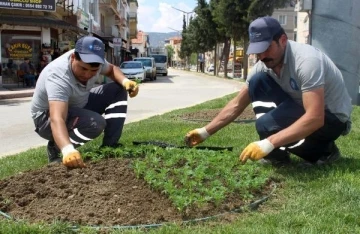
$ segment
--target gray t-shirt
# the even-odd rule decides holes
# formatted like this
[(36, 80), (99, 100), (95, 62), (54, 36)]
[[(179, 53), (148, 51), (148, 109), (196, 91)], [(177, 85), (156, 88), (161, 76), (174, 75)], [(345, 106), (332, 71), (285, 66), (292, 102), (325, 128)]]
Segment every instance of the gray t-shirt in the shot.
[(345, 122), (350, 119), (352, 109), (351, 100), (344, 83), (342, 75), (340, 71), (327, 55), (326, 55), (315, 47), (305, 44), (299, 43), (289, 40), (286, 48), (284, 60), (284, 65), (281, 71), (280, 78), (275, 74), (272, 69), (268, 69), (264, 63), (259, 60), (252, 69), (247, 80), (247, 84), (249, 82), (254, 74), (260, 72), (265, 72), (273, 78), (281, 87), (289, 95), (297, 102), (303, 106), (302, 93), (314, 89), (321, 87), (324, 87), (325, 110), (327, 109), (338, 117), (340, 121)]
[(109, 63), (105, 60), (105, 64), (101, 66), (98, 72), (95, 76), (88, 80), (86, 85), (80, 83), (74, 76), (71, 67), (71, 55), (75, 50), (70, 50), (46, 66), (42, 71), (38, 79), (32, 100), (31, 111), (32, 118), (35, 119), (45, 111), (49, 109), (49, 101), (60, 101), (67, 102), (69, 107), (77, 107), (81, 108), (85, 106), (88, 101), (88, 98), (90, 91), (94, 86), (99, 74), (102, 74), (107, 71), (109, 67)]

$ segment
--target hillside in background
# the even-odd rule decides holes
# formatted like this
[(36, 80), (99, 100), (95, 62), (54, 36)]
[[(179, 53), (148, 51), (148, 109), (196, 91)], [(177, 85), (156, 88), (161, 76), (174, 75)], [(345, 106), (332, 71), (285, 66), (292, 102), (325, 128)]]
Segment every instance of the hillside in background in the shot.
[(165, 40), (170, 38), (173, 37), (177, 36), (181, 36), (181, 33), (179, 32), (170, 32), (166, 33), (154, 32), (146, 32), (149, 36), (149, 40), (150, 46), (158, 46), (163, 45)]

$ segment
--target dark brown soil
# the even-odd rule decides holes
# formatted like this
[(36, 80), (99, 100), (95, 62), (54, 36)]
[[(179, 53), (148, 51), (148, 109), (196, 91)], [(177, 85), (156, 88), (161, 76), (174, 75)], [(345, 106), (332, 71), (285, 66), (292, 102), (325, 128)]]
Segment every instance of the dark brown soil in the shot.
[[(104, 159), (98, 161), (88, 162), (86, 168), (70, 170), (60, 164), (50, 164), (40, 169), (26, 172), (0, 180), (0, 210), (16, 219), (24, 219), (30, 222), (40, 222), (44, 221), (50, 223), (55, 220), (66, 221), (81, 225), (132, 225), (174, 222), (218, 214), (245, 205), (238, 196), (228, 197), (224, 203), (218, 207), (211, 205), (201, 208), (195, 208), (182, 213), (177, 210), (166, 196), (157, 191), (152, 190), (144, 180), (136, 178), (131, 165), (131, 159)], [(211, 110), (186, 115), (192, 118), (211, 119), (217, 114), (219, 110)], [(248, 111), (239, 119), (253, 119), (253, 115)]]
[(16, 218), (21, 218), (32, 221), (45, 221), (50, 222), (54, 220), (68, 221), (80, 224), (99, 225), (130, 224), (143, 224), (154, 223), (172, 220), (181, 220), (181, 216), (166, 197), (150, 189), (144, 181), (137, 179), (133, 171), (130, 167), (130, 159), (107, 159), (96, 162), (88, 162), (87, 168), (70, 170), (59, 164), (51, 164), (38, 170), (26, 172), (0, 181), (0, 209)]

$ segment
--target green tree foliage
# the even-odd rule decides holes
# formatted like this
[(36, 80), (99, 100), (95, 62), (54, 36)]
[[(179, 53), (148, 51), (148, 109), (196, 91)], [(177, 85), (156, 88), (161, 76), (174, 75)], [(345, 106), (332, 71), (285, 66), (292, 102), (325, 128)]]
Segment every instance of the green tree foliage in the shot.
[[(181, 58), (188, 58), (192, 52), (201, 53), (212, 50), (217, 43), (224, 43), (224, 51), (220, 58), (220, 60), (225, 62), (224, 66), (226, 75), (227, 62), (229, 58), (231, 39), (236, 43), (237, 42), (242, 41), (244, 45), (244, 51), (246, 51), (246, 47), (248, 43), (248, 29), (250, 22), (259, 17), (272, 14), (275, 8), (282, 8), (291, 0), (210, 0), (208, 4), (206, 0), (198, 0), (197, 6), (194, 10), (196, 14), (195, 19), (191, 20), (190, 24), (186, 26), (185, 15), (182, 34), (182, 41), (180, 55)], [(244, 61), (247, 59), (246, 55)]]
[(168, 55), (168, 62), (170, 65), (175, 52), (174, 48), (170, 45), (167, 45), (166, 47)]
[(184, 14), (183, 21), (183, 28), (181, 36), (182, 34), (182, 39), (179, 56), (180, 56), (180, 58), (184, 59), (190, 56), (192, 52), (191, 50), (191, 46), (189, 42), (191, 37), (191, 35), (187, 33), (187, 24), (186, 19)]
[(203, 53), (213, 49), (216, 43), (217, 36), (217, 32), (216, 28), (217, 26), (214, 21), (211, 13), (209, 4), (204, 0), (198, 0), (197, 8), (196, 6), (195, 11), (197, 17), (193, 20), (189, 26), (189, 32), (193, 35), (192, 40), (192, 48), (194, 52)]
[(282, 8), (286, 6), (287, 3), (290, 3), (290, 0), (253, 0), (251, 1), (247, 1), (245, 2), (249, 2), (246, 7), (247, 7), (248, 11), (248, 21), (250, 22), (254, 20), (259, 17), (266, 16), (271, 16), (273, 13), (274, 9), (278, 8)]
[[(210, 0), (210, 4), (212, 13), (214, 20), (218, 26), (218, 32), (226, 37), (230, 37), (235, 41), (244, 41), (244, 49), (246, 52), (246, 48), (248, 39), (248, 28), (251, 21), (259, 17), (267, 15), (272, 15), (275, 8), (281, 8), (285, 6), (285, 4), (289, 2), (289, 0)], [(228, 42), (229, 40), (225, 38), (224, 42), (224, 55), (220, 57), (225, 61), (224, 65), (225, 69), (225, 77), (226, 73), (227, 62), (229, 57), (230, 45)], [(244, 59), (245, 60), (247, 59), (246, 55)]]

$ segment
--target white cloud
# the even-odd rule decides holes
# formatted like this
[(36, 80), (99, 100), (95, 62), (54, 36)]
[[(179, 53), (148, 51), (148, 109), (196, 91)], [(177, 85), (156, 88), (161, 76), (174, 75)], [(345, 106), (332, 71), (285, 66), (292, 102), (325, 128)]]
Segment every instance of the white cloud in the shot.
[[(163, 1), (158, 3), (156, 6), (153, 1), (143, 0), (139, 0), (138, 17), (138, 29), (147, 32), (171, 32), (175, 30), (182, 30), (183, 22), (183, 17), (184, 13), (173, 8), (174, 7), (186, 12), (192, 12), (195, 6), (192, 6), (185, 2), (179, 2), (176, 4), (172, 5)], [(185, 14), (185, 18), (188, 15), (190, 19), (190, 14)], [(193, 4), (195, 5), (195, 1), (190, 0)]]
[(150, 5), (146, 5), (145, 2), (147, 0), (139, 0), (138, 3), (139, 4), (137, 16), (138, 18), (138, 24), (137, 26), (138, 30), (146, 31), (150, 31), (148, 30), (149, 25), (155, 24), (154, 23), (156, 19), (153, 17), (151, 16), (156, 15), (157, 10), (156, 7)]

